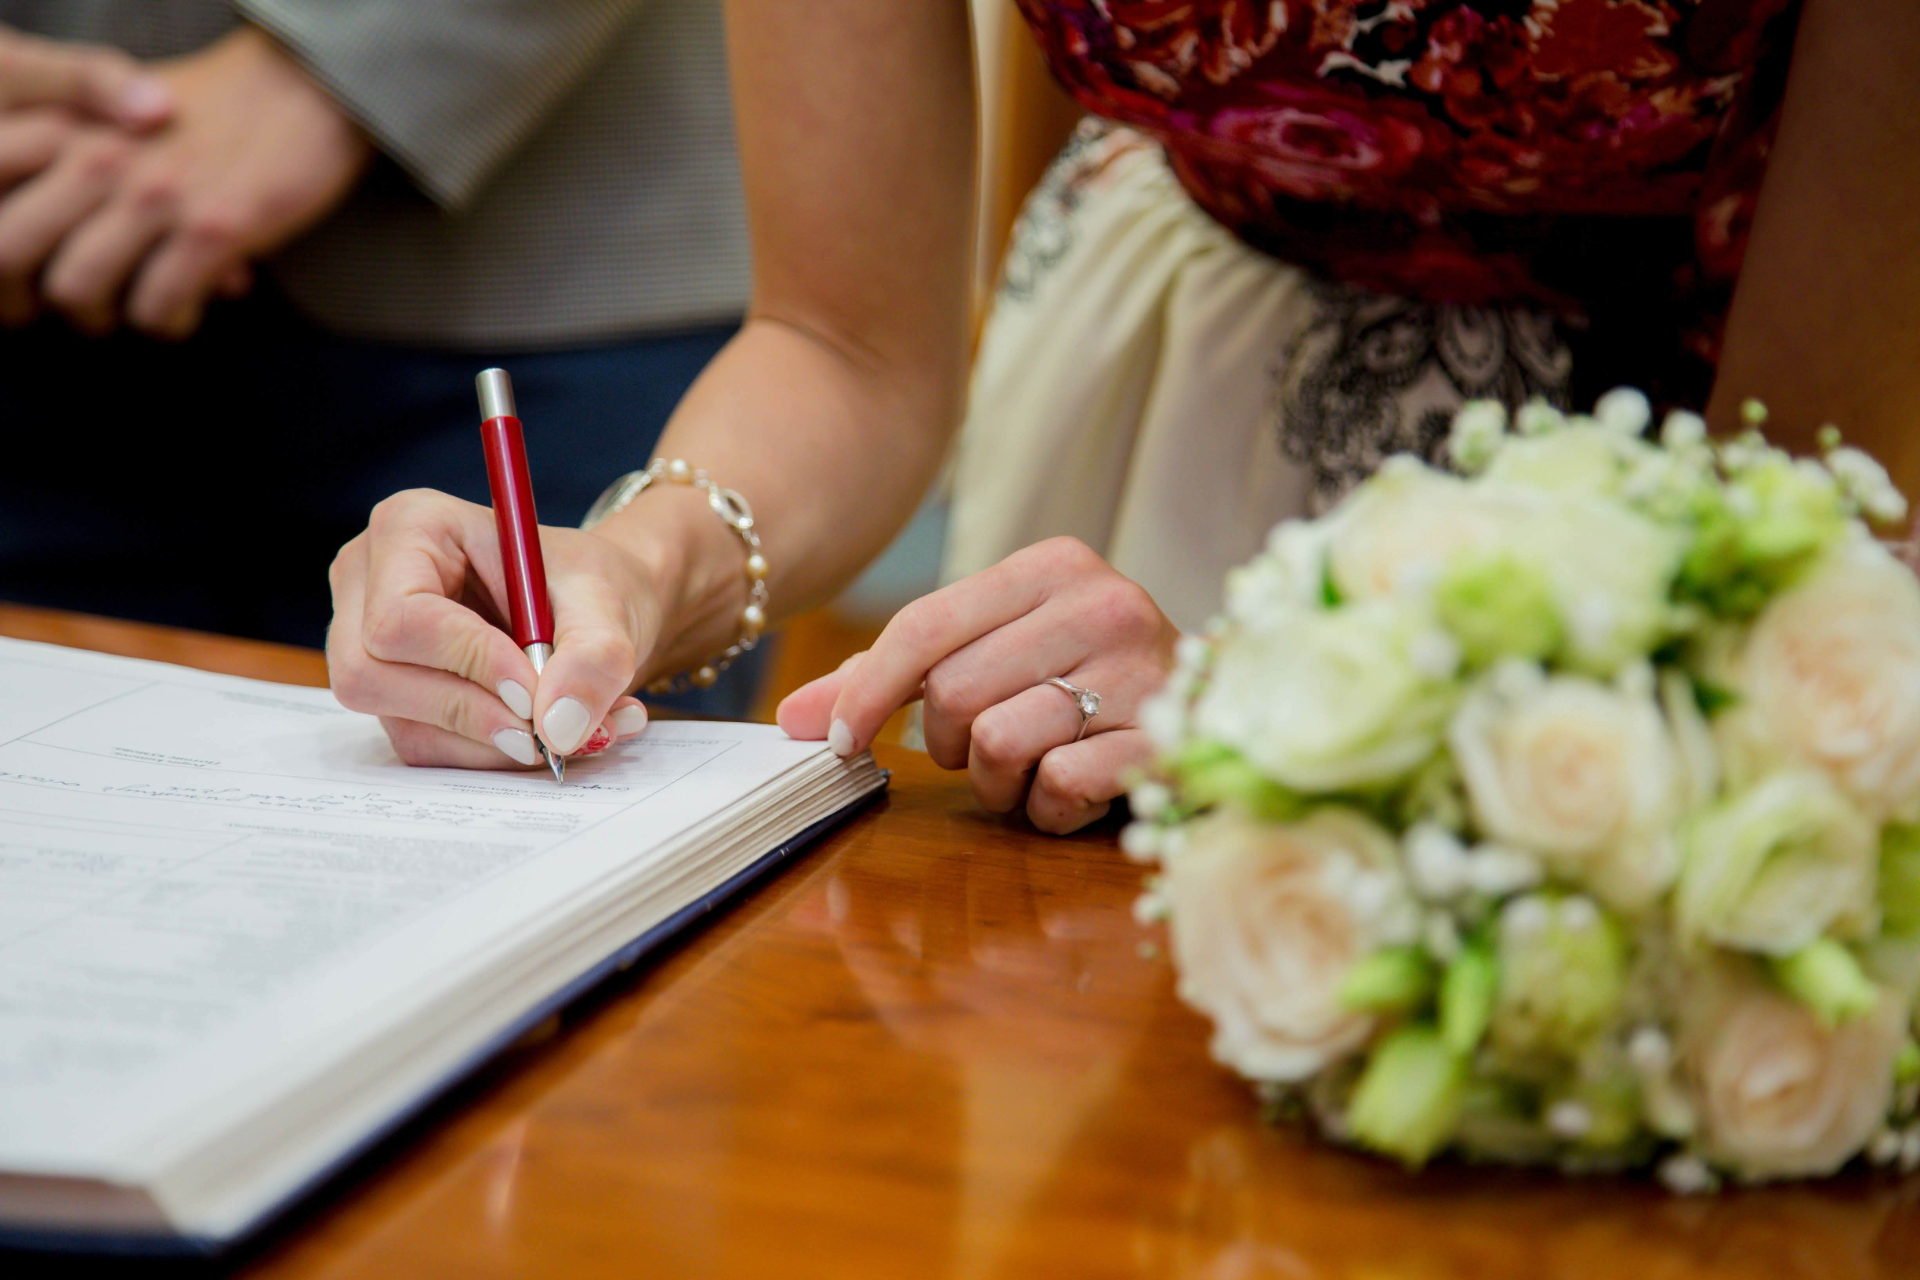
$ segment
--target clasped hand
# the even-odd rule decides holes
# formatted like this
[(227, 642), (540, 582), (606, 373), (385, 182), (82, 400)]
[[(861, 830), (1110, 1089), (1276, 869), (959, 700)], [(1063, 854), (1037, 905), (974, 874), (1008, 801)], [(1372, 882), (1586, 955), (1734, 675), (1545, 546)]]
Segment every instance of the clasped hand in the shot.
[(144, 68), (118, 51), (39, 40), (0, 27), (0, 323), (17, 328), (51, 307), (89, 333), (104, 334), (124, 323), (156, 336), (182, 339), (196, 330), (212, 298), (244, 294), (251, 286), (251, 262), (288, 242), (332, 209), (353, 187), (374, 153), (364, 135), (289, 57), (260, 32), (246, 27), (192, 57)]

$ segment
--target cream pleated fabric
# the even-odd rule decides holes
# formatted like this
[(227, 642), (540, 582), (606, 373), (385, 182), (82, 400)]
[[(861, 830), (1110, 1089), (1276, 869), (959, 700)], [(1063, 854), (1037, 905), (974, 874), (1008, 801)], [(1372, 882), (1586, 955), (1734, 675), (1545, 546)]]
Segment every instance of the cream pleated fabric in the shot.
[(1536, 394), (1563, 400), (1569, 360), (1551, 319), (1523, 310), (1431, 306), (1326, 283), (1247, 247), (1197, 208), (1181, 190), (1156, 144), (1125, 129), (1091, 121), (1081, 127), (1025, 208), (979, 353), (956, 462), (945, 580), (976, 572), (1028, 544), (1061, 534), (1079, 537), (1145, 588), (1182, 630), (1198, 629), (1218, 608), (1225, 571), (1252, 555), (1277, 521), (1321, 508), (1395, 452), (1434, 454), (1452, 410), (1466, 398), (1490, 395), (1515, 403)]

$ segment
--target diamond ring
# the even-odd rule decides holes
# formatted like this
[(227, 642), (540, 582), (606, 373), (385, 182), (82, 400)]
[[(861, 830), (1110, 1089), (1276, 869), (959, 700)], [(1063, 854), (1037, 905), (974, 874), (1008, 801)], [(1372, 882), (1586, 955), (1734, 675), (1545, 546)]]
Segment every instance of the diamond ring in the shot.
[(1040, 683), (1060, 689), (1072, 698), (1080, 716), (1080, 726), (1072, 741), (1077, 742), (1084, 737), (1091, 722), (1099, 714), (1102, 701), (1101, 695), (1089, 689), (1074, 685), (1062, 678), (1050, 677)]

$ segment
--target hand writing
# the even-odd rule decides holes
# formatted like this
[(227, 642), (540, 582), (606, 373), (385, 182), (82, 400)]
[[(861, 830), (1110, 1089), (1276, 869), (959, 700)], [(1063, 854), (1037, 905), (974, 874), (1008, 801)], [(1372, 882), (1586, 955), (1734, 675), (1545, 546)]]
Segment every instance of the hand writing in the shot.
[(555, 622), (555, 654), (539, 677), (504, 628), (505, 582), (492, 510), (426, 489), (397, 494), (376, 506), (368, 529), (343, 548), (330, 571), (335, 611), (327, 648), (332, 688), (342, 706), (379, 716), (397, 753), (409, 764), (485, 768), (538, 765), (530, 729), (538, 723), (544, 743), (564, 756), (592, 752), (644, 730), (647, 712), (627, 693), (659, 632), (661, 616), (646, 568), (612, 542), (578, 530), (542, 528), (542, 546)]
[[(849, 751), (868, 745), (892, 711), (922, 696), (928, 754), (945, 769), (966, 768), (979, 801), (995, 813), (1024, 808), (1037, 828), (1064, 835), (1104, 816), (1132, 771), (1149, 763), (1152, 746), (1134, 722), (1141, 701), (1163, 683), (1179, 633), (1146, 593), (1078, 541), (1062, 537), (1022, 550), (996, 566), (912, 603), (892, 620), (871, 650), (793, 694), (778, 708), (779, 725), (797, 739), (831, 738)], [(1056, 687), (1040, 683), (1057, 676), (1102, 695), (1101, 710), (1077, 743), (1081, 720), (1073, 698)]]

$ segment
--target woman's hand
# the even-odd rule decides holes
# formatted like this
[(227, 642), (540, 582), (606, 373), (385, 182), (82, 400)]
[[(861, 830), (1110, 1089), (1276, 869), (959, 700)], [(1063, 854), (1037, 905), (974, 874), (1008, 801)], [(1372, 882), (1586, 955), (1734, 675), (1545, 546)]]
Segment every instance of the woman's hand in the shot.
[[(1024, 549), (991, 568), (914, 602), (894, 617), (872, 649), (789, 696), (776, 713), (780, 726), (797, 739), (828, 739), (843, 756), (867, 746), (892, 711), (922, 697), (929, 755), (945, 769), (967, 768), (975, 793), (986, 808), (1003, 814), (1023, 806), (1037, 828), (1060, 835), (1103, 817), (1133, 771), (1148, 764), (1153, 751), (1145, 733), (1134, 726), (1141, 702), (1162, 685), (1179, 632), (1142, 589), (1077, 540), (1059, 538)], [(1044, 680), (1057, 676), (1101, 695), (1101, 711), (1076, 743), (1082, 720), (1073, 697)]]
[(368, 529), (340, 550), (330, 573), (335, 614), (326, 645), (332, 688), (342, 706), (378, 716), (397, 752), (408, 764), (479, 768), (533, 767), (539, 764), (531, 731), (536, 723), (547, 747), (561, 755), (590, 754), (644, 729), (647, 712), (627, 694), (659, 635), (661, 613), (646, 566), (614, 542), (575, 530), (543, 527), (541, 537), (555, 624), (555, 653), (540, 676), (504, 628), (505, 580), (492, 510), (427, 489), (399, 493), (375, 507)]

